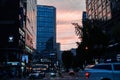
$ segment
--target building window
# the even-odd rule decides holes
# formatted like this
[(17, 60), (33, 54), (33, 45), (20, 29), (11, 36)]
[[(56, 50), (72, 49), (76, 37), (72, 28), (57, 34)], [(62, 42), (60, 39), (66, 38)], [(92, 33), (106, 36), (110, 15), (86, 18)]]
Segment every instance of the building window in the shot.
[(111, 12), (110, 7), (111, 6), (107, 6), (107, 13)]
[(101, 5), (98, 9), (98, 13), (100, 13), (102, 11), (102, 7)]
[(106, 6), (105, 2), (104, 1), (102, 6), (103, 8), (103, 10)]
[(101, 0), (98, 0), (98, 6), (102, 5), (101, 4)]
[(103, 16), (106, 16), (106, 9), (104, 9), (103, 12)]
[(88, 4), (90, 4), (91, 0), (88, 0)]
[(110, 20), (111, 18), (111, 13), (108, 13), (107, 16), (107, 20)]

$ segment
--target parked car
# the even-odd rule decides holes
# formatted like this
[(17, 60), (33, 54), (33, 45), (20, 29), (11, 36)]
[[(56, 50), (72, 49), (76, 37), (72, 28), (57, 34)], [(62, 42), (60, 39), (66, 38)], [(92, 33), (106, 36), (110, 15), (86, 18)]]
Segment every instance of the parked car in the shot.
[(92, 68), (88, 68), (85, 70), (85, 74), (86, 80), (120, 80), (120, 63), (101, 63), (97, 64), (91, 67)]

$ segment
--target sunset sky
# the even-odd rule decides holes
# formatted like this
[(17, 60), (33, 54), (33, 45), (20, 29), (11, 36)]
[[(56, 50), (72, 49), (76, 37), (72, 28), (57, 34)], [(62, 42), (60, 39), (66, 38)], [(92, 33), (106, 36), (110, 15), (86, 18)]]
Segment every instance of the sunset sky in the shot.
[(56, 30), (57, 34), (57, 43), (58, 41), (61, 45), (61, 50), (70, 50), (72, 48), (76, 48), (77, 46), (76, 47), (76, 42), (80, 41), (76, 35), (75, 34), (75, 29), (73, 25), (70, 23), (77, 22), (82, 25), (81, 21), (82, 17), (82, 11), (85, 11), (86, 7), (85, 6), (85, 0), (37, 0), (37, 4), (42, 5), (47, 5), (56, 7), (56, 18), (57, 16), (56, 23), (57, 23), (56, 27), (57, 31)]

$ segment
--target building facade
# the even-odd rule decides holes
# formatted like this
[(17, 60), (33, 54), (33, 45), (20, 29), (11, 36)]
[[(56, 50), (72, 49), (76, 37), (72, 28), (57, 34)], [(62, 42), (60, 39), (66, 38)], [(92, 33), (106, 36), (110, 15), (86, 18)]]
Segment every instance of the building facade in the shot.
[[(32, 50), (34, 48), (33, 46), (33, 42), (37, 41), (35, 39), (34, 41), (36, 35), (35, 31), (36, 25), (35, 26), (36, 22), (35, 22), (36, 17), (35, 13), (36, 8), (36, 4), (35, 0), (16, 0), (12, 1), (8, 0), (0, 0), (0, 11), (1, 9), (0, 18), (0, 34), (2, 37), (0, 41), (0, 55), (1, 53), (0, 60), (0, 65), (9, 67), (5, 69), (9, 69), (9, 68), (15, 72), (17, 76), (19, 71), (20, 75), (22, 71), (24, 71), (26, 65), (29, 61), (28, 56), (29, 58), (29, 54), (31, 54), (30, 49)], [(31, 8), (32, 6), (32, 10), (30, 10)], [(32, 17), (32, 18), (30, 17), (31, 15)], [(27, 14), (29, 13), (30, 15)], [(30, 37), (27, 36), (29, 35)]]
[[(89, 20), (91, 20), (91, 22), (95, 21), (93, 22), (98, 21), (96, 22), (99, 27), (103, 28), (106, 33), (113, 39), (115, 35), (113, 34), (116, 34), (114, 30), (116, 29), (120, 22), (119, 23), (120, 16), (119, 18), (120, 12), (120, 1), (118, 0), (86, 0), (86, 10), (88, 17)], [(117, 25), (115, 24), (118, 23)]]
[(28, 60), (32, 61), (30, 60), (32, 60), (32, 55), (34, 51), (36, 48), (36, 30), (37, 32), (36, 27), (36, 15), (37, 11), (36, 7), (37, 3), (36, 0), (27, 0), (26, 9), (26, 18), (25, 33), (25, 53), (23, 57), (26, 56), (28, 56)]
[[(118, 0), (86, 0), (86, 10), (88, 17), (88, 19), (91, 25), (90, 25), (92, 28), (95, 27), (99, 28), (99, 31), (101, 28), (102, 33), (105, 34), (108, 41), (105, 43), (107, 43), (104, 48), (105, 49), (107, 54), (105, 55), (108, 57), (114, 58), (113, 57), (113, 55), (115, 60), (115, 58), (117, 53), (120, 52), (119, 50), (120, 46), (120, 37), (119, 39), (120, 31), (119, 33), (120, 27), (119, 28), (120, 24), (120, 1)], [(107, 55), (109, 54), (110, 56)], [(112, 44), (112, 48), (111, 46)], [(114, 56), (113, 54), (114, 52)]]
[(87, 15), (86, 11), (83, 11), (82, 16), (82, 22), (85, 22), (87, 19), (88, 18)]
[(15, 72), (21, 72), (22, 70), (21, 71), (22, 63), (21, 65), (22, 60), (23, 59), (21, 59), (24, 52), (25, 44), (25, 28), (24, 30), (25, 24), (25, 8), (24, 4), (25, 4), (23, 0), (16, 0), (12, 1), (8, 0), (0, 0), (0, 9), (2, 12), (0, 14), (0, 27), (1, 25), (0, 30), (0, 34), (2, 37), (0, 41), (0, 55), (1, 53), (0, 60), (0, 65), (2, 65), (5, 69), (9, 69)]
[[(0, 41), (0, 48), (2, 52), (3, 55), (5, 53), (8, 57), (8, 58), (5, 56), (3, 57), (4, 59), (0, 58), (3, 60), (5, 59), (5, 61), (7, 58), (9, 62), (10, 61), (19, 61), (20, 59), (20, 57), (23, 52), (23, 51), (25, 44), (25, 31), (24, 29), (25, 25), (24, 27), (25, 23), (24, 25), (25, 21), (24, 19), (25, 14), (24, 14), (25, 12), (24, 11), (25, 7), (23, 5), (25, 4), (21, 1), (19, 1), (17, 0), (12, 2), (8, 0), (1, 0), (0, 10), (3, 11), (0, 14), (0, 22), (1, 30), (0, 28), (1, 32), (0, 30), (1, 37), (3, 34), (3, 36)], [(13, 54), (14, 58), (12, 57), (9, 57), (9, 54), (12, 56)]]
[(48, 52), (46, 53), (54, 52), (56, 48), (56, 8), (52, 6), (38, 5), (37, 8), (37, 50), (41, 53)]
[(111, 19), (111, 4), (110, 0), (86, 0), (86, 9), (88, 16), (89, 19), (96, 19), (103, 20), (107, 20)]

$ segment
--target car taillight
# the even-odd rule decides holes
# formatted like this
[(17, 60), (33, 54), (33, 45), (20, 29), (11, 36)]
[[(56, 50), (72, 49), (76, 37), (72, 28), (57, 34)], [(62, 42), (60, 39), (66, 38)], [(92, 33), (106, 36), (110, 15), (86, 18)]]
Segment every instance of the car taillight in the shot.
[(89, 78), (90, 74), (89, 72), (86, 72), (85, 75), (86, 78)]

